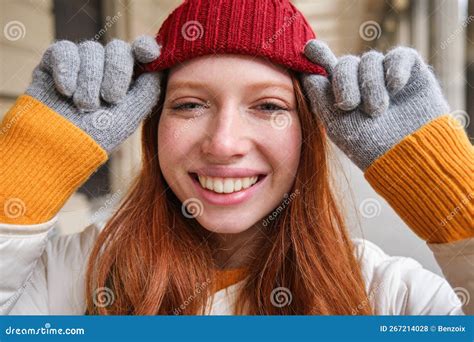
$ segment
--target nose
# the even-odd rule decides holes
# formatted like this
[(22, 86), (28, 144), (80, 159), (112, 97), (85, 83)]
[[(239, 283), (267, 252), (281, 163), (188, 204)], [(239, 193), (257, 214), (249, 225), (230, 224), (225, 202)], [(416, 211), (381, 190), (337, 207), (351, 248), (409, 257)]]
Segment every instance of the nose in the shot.
[(223, 162), (243, 156), (248, 153), (251, 147), (251, 142), (248, 135), (249, 130), (245, 129), (245, 125), (239, 113), (239, 109), (234, 106), (226, 106), (225, 108), (221, 108), (217, 114), (210, 120), (206, 136), (202, 145), (202, 152), (210, 159), (216, 162)]

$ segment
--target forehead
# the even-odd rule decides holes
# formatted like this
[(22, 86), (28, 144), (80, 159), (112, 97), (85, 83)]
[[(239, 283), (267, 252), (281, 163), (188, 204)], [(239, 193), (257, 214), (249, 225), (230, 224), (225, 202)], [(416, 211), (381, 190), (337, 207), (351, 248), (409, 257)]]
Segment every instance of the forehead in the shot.
[(198, 81), (202, 83), (224, 82), (228, 83), (239, 84), (245, 83), (250, 84), (258, 82), (265, 82), (291, 86), (292, 82), (290, 74), (284, 67), (274, 64), (262, 58), (245, 55), (224, 54), (222, 55), (210, 55), (198, 57), (185, 62), (170, 69), (169, 78), (168, 80), (171, 86), (175, 82)]

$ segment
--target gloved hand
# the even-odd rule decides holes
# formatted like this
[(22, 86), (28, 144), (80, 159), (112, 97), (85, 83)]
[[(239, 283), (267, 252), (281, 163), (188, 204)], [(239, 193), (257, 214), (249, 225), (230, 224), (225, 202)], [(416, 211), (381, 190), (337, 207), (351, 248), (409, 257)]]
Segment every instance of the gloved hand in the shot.
[(403, 47), (397, 47), (384, 55), (375, 51), (368, 52), (359, 57), (350, 55), (337, 58), (325, 43), (318, 40), (310, 40), (305, 48), (305, 54), (313, 62), (325, 67), (330, 78), (318, 75), (303, 75), (303, 86), (310, 99), (313, 112), (321, 118), (325, 125), (330, 138), (363, 172), (378, 158), (403, 139), (425, 124), (441, 115), (449, 113), (449, 107), (442, 93), (439, 85), (433, 73), (414, 49)]
[(140, 123), (157, 102), (160, 94), (160, 73), (144, 73), (132, 83), (132, 77), (135, 60), (142, 63), (150, 62), (159, 56), (160, 48), (152, 36), (140, 36), (131, 45), (121, 40), (113, 40), (104, 47), (99, 43), (92, 41), (86, 41), (77, 45), (65, 40), (54, 43), (45, 52), (39, 65), (35, 68), (31, 85), (27, 88), (26, 93), (40, 101), (64, 117), (89, 135), (109, 153), (134, 132)]

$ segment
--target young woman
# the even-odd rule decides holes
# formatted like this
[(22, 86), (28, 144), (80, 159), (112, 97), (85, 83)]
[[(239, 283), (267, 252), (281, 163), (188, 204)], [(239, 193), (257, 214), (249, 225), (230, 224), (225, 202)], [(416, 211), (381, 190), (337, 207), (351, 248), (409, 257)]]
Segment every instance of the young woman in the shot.
[[(455, 292), (474, 290), (472, 268), (474, 249), (474, 151), (464, 131), (455, 124), (433, 73), (413, 49), (397, 48), (385, 55), (372, 51), (360, 57), (348, 56), (337, 59), (323, 42), (317, 41), (303, 16), (287, 0), (245, 2), (188, 0), (168, 17), (156, 38), (139, 37), (132, 45), (116, 40), (104, 47), (97, 43), (60, 41), (51, 46), (34, 72), (32, 84), (9, 111), (2, 122), (0, 140), (0, 275), (0, 311), (5, 314), (457, 314), (473, 313), (472, 301), (458, 299)], [(328, 160), (328, 136), (363, 170), (368, 181), (432, 249), (448, 281), (422, 268), (414, 259), (389, 256), (369, 241), (350, 238), (331, 188)], [(127, 195), (105, 227), (90, 226), (77, 235), (59, 236), (52, 234), (60, 208), (72, 194), (142, 122), (142, 169)], [(132, 81), (134, 62), (144, 63), (141, 74)]]

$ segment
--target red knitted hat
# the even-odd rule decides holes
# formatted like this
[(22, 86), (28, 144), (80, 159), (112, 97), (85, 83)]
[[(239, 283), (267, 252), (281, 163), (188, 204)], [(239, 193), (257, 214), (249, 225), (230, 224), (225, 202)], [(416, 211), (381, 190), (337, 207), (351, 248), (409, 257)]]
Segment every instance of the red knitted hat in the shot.
[(273, 62), (297, 71), (316, 74), (327, 75), (324, 69), (308, 60), (304, 54), (304, 47), (308, 40), (315, 38), (315, 34), (300, 11), (295, 8), (288, 0), (185, 0), (183, 4), (174, 10), (165, 21), (156, 36), (156, 40), (162, 48), (160, 57), (144, 66), (146, 71), (160, 71), (193, 58), (205, 55), (230, 53), (250, 55), (266, 58)]

